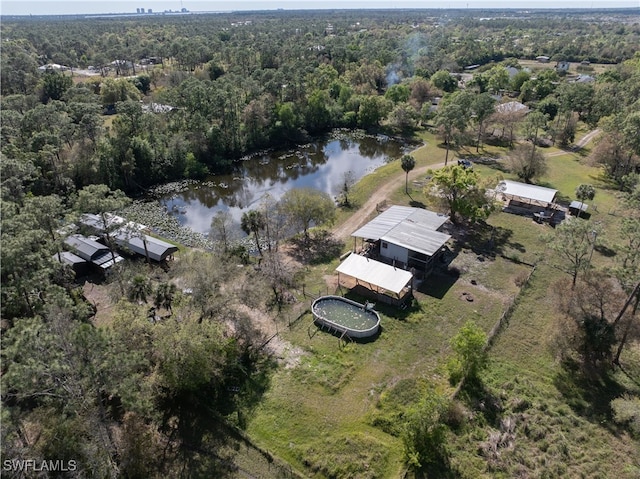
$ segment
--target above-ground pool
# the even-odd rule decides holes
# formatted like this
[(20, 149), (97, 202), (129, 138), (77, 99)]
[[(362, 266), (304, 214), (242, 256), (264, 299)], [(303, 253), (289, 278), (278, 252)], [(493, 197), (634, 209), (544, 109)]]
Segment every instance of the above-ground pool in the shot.
[(312, 311), (315, 321), (321, 325), (345, 334), (352, 338), (363, 338), (373, 336), (378, 332), (380, 325), (380, 318), (377, 312), (361, 304), (339, 296), (324, 296), (315, 300), (312, 305)]

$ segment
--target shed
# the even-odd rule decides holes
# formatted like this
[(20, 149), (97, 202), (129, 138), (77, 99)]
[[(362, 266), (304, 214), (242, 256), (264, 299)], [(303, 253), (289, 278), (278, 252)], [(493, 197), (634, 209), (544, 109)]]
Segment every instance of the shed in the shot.
[(160, 262), (165, 260), (178, 251), (178, 247), (154, 237), (144, 234), (139, 235), (135, 234), (131, 234), (120, 229), (114, 236), (116, 243), (121, 247), (129, 250), (144, 257), (148, 255), (150, 259)]
[(56, 252), (52, 257), (55, 261), (59, 261), (61, 264), (66, 265), (72, 268), (76, 274), (80, 275), (88, 272), (88, 268), (89, 264), (86, 260), (80, 257), (69, 251), (62, 251), (59, 255)]
[(75, 234), (66, 238), (64, 242), (77, 256), (99, 267), (103, 270), (108, 269), (116, 263), (123, 261), (122, 257), (116, 253), (112, 254), (108, 247), (96, 241), (79, 234)]
[(552, 203), (553, 203), (557, 194), (557, 190), (545, 187), (507, 180), (503, 180), (496, 186), (496, 191), (509, 199), (529, 204), (535, 203), (546, 207)]
[(575, 200), (570, 203), (569, 208), (570, 213), (577, 215), (581, 214), (586, 212), (588, 208), (588, 204), (585, 203), (581, 201)]

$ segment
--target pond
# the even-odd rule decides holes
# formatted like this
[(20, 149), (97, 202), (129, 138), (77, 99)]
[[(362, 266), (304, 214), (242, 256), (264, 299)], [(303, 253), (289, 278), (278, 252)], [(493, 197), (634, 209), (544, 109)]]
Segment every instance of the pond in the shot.
[(267, 194), (277, 201), (288, 189), (311, 187), (325, 192), (333, 197), (337, 195), (346, 172), (351, 171), (356, 181), (390, 160), (398, 158), (406, 151), (407, 144), (383, 135), (367, 135), (361, 132), (351, 132), (336, 130), (326, 138), (286, 151), (276, 151), (254, 155), (243, 159), (232, 174), (213, 176), (202, 182), (182, 182), (162, 186), (156, 189), (154, 195), (169, 212), (176, 217), (181, 225), (204, 234), (209, 233), (211, 220), (218, 210), (227, 210), (238, 225), (244, 211), (258, 207)]

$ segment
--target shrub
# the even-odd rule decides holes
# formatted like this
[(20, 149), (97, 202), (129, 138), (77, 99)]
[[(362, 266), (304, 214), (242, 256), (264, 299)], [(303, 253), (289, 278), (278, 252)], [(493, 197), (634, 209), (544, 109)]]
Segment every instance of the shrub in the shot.
[(613, 418), (616, 423), (625, 427), (628, 428), (629, 432), (636, 437), (640, 437), (640, 398), (627, 395), (616, 399), (611, 402), (611, 406), (613, 413)]

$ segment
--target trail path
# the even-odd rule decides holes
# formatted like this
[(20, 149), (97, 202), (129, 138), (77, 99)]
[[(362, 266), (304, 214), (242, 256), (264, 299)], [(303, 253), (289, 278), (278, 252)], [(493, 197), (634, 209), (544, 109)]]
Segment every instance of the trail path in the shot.
[[(350, 234), (368, 221), (370, 217), (376, 210), (376, 206), (384, 202), (393, 192), (401, 187), (405, 180), (405, 172), (399, 169), (397, 176), (392, 179), (373, 192), (366, 202), (351, 216), (342, 223), (334, 227), (332, 233), (338, 239), (346, 242), (350, 238)], [(576, 143), (571, 152), (577, 152), (602, 132), (599, 128), (589, 132)], [(428, 170), (441, 168), (445, 166), (444, 162), (423, 166), (415, 169), (409, 173), (409, 181), (425, 174)], [(567, 154), (566, 150), (552, 153), (547, 156), (559, 156)], [(455, 162), (454, 158), (449, 164)]]
[[(405, 172), (399, 169), (398, 175), (373, 192), (364, 204), (350, 217), (344, 222), (333, 229), (333, 235), (338, 239), (346, 241), (352, 232), (364, 224), (376, 210), (376, 206), (384, 201), (396, 190), (402, 186), (405, 181)], [(436, 169), (444, 167), (444, 162), (420, 167), (413, 170), (409, 173), (409, 181), (424, 174), (431, 169)]]

